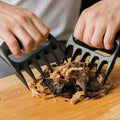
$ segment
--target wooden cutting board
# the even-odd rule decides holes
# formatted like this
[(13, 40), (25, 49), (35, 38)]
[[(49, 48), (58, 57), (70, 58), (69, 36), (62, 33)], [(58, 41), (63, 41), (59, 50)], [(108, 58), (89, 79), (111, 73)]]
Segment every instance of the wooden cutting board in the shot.
[[(66, 99), (61, 97), (57, 97), (55, 102), (54, 99), (52, 99), (46, 100), (42, 98), (34, 98), (31, 96), (31, 92), (27, 90), (24, 86), (18, 79), (15, 75), (1, 79), (0, 80), (0, 120), (120, 120), (120, 59), (118, 59), (112, 72), (110, 76), (111, 80), (115, 83), (117, 83), (117, 84), (116, 88), (112, 90), (109, 94), (102, 98), (95, 100), (91, 99), (91, 100), (81, 102), (75, 105), (71, 105), (69, 99), (68, 102), (65, 102)], [(30, 78), (25, 72), (26, 79), (30, 80)], [(37, 76), (39, 75), (35, 70), (34, 72)]]

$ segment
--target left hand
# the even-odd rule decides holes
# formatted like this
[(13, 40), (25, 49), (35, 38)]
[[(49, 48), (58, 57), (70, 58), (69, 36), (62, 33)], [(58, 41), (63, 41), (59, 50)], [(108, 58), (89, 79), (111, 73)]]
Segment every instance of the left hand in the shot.
[(104, 48), (109, 50), (113, 48), (114, 39), (116, 34), (120, 29), (120, 0), (101, 0), (101, 1), (86, 9), (82, 12), (78, 21), (75, 27), (74, 33), (74, 37), (79, 40), (80, 40), (89, 45), (93, 47), (100, 48)]

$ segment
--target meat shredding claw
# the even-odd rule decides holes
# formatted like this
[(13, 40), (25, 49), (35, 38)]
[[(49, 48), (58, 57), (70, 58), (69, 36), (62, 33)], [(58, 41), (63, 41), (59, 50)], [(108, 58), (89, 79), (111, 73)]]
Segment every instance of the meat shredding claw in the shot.
[[(50, 66), (50, 60), (47, 59), (49, 58), (45, 56), (48, 55), (49, 55), (50, 58), (59, 65), (61, 62), (60, 58), (58, 58), (58, 55), (60, 55), (62, 59), (62, 60), (67, 58), (66, 57), (63, 51), (63, 50), (58, 42), (54, 36), (49, 33), (48, 40), (48, 42), (49, 44), (36, 52), (31, 55), (24, 60), (19, 62), (13, 61), (9, 56), (11, 53), (8, 47), (5, 42), (2, 43), (0, 47), (0, 57), (11, 67), (13, 71), (19, 79), (23, 82), (25, 86), (29, 89), (27, 82), (24, 77), (21, 71), (24, 70), (29, 74), (34, 81), (36, 81), (36, 79), (30, 67), (31, 64), (38, 70), (43, 78), (44, 78), (44, 74), (42, 69), (38, 61), (39, 60), (41, 60), (46, 66), (47, 64), (48, 70), (49, 68), (52, 72), (51, 64)], [(22, 48), (21, 44), (19, 42), (20, 47)], [(57, 53), (57, 57), (56, 55)]]
[[(83, 62), (85, 61), (88, 56), (90, 57), (88, 62), (88, 66), (91, 68), (97, 59), (98, 61), (96, 74), (96, 78), (97, 77), (101, 70), (104, 65), (107, 64), (107, 67), (105, 73), (104, 84), (107, 79), (113, 68), (117, 57), (120, 57), (120, 34), (119, 32), (116, 36), (115, 40), (114, 47), (112, 50), (98, 49), (91, 47), (80, 41), (75, 39), (72, 34), (71, 36), (67, 42), (66, 44), (65, 51), (66, 57), (67, 55), (72, 48), (71, 62), (72, 61), (74, 61), (76, 59), (77, 55), (80, 55), (80, 61)], [(110, 56), (105, 56), (101, 54), (96, 52), (95, 50), (99, 50), (110, 54)]]

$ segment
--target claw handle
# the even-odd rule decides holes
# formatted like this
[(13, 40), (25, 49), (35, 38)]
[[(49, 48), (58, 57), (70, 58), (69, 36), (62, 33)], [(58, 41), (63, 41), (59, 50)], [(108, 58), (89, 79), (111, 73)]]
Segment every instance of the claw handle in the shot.
[[(98, 50), (105, 52), (109, 54), (111, 54), (115, 51), (116, 47), (120, 47), (120, 33), (119, 31), (116, 35), (114, 42), (114, 46), (113, 49), (110, 50), (102, 49), (91, 47), (88, 45), (84, 43), (79, 40), (78, 40), (73, 37), (74, 42), (75, 42), (85, 47), (86, 48), (87, 48), (93, 51)], [(120, 57), (120, 53), (119, 52), (118, 57)]]
[[(5, 41), (1, 42), (0, 49), (1, 52), (0, 53), (0, 57), (2, 53), (1, 54), (2, 51), (5, 55), (9, 56), (8, 55), (12, 54), (10, 50), (9, 49), (9, 48), (5, 42), (3, 42)], [(21, 49), (23, 48), (22, 43), (16, 38), (19, 45)], [(51, 40), (51, 38), (53, 38), (53, 37), (49, 32), (48, 39), (49, 40)], [(52, 43), (53, 42), (55, 42), (54, 39), (52, 39)]]

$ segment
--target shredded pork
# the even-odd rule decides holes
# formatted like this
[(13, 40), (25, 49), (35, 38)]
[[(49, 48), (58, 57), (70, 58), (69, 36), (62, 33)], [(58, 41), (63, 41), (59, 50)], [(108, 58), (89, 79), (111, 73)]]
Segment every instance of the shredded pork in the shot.
[(86, 63), (78, 62), (68, 62), (70, 63), (65, 63), (58, 66), (54, 64), (53, 63), (52, 68), (53, 72), (52, 73), (47, 69), (44, 70), (44, 74), (47, 76), (43, 79), (42, 79), (41, 75), (39, 79), (35, 84), (35, 82), (31, 82), (30, 81), (29, 86), (32, 92), (32, 96), (35, 97), (43, 97), (47, 99), (56, 97), (57, 96), (61, 96), (67, 98), (71, 98), (71, 104), (76, 104), (76, 103), (85, 99), (95, 98), (99, 98), (106, 95), (108, 92), (112, 87), (112, 83), (108, 81), (106, 82), (108, 83), (103, 84), (104, 82), (104, 73), (103, 71), (99, 74), (97, 78), (95, 78), (96, 66), (95, 64), (90, 70)]

